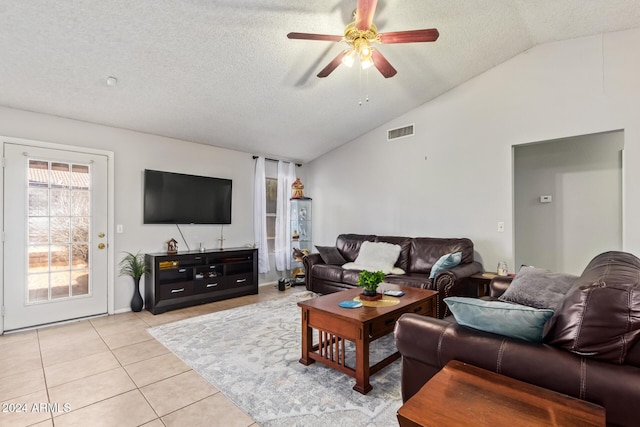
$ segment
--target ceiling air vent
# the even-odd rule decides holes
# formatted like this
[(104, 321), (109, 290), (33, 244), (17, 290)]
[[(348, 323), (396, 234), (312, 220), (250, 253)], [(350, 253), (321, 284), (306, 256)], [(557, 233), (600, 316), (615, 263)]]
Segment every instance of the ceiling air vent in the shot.
[(389, 141), (401, 138), (412, 136), (414, 135), (414, 124), (394, 129), (387, 130), (387, 140)]

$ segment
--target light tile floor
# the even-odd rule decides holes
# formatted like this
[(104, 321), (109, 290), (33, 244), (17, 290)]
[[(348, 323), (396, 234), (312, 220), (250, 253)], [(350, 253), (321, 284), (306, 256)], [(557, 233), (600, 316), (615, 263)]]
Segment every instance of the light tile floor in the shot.
[(146, 311), (126, 313), (0, 336), (0, 426), (143, 426), (147, 427), (176, 426), (211, 426), (238, 427), (257, 426), (249, 416), (147, 333), (146, 328), (187, 318), (280, 297), (304, 288), (293, 288), (281, 293), (271, 286), (261, 286), (258, 294), (154, 315)]

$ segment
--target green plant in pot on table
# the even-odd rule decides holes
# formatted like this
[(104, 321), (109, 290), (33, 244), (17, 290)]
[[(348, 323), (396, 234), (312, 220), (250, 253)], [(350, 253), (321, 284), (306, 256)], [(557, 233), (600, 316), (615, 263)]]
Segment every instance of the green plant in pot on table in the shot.
[(382, 271), (377, 271), (373, 272), (367, 271), (361, 271), (357, 283), (358, 286), (363, 288), (362, 295), (365, 297), (374, 298), (378, 297), (377, 290), (378, 285), (383, 282), (385, 275)]
[(133, 278), (134, 282), (134, 293), (131, 302), (131, 307), (132, 311), (137, 312), (141, 311), (143, 306), (143, 301), (139, 287), (141, 277), (146, 273), (150, 273), (150, 268), (145, 262), (143, 254), (138, 253), (134, 254), (130, 252), (124, 252), (125, 255), (120, 262), (120, 276), (129, 276)]

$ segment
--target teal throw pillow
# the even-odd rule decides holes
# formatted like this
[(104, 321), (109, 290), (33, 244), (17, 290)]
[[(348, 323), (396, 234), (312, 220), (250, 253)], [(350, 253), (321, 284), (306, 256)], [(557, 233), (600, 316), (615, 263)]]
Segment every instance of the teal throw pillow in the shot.
[(499, 301), (491, 301), (474, 298), (456, 297), (448, 297), (443, 300), (452, 312), (458, 324), (476, 329), (501, 335), (533, 342), (541, 342), (545, 323), (552, 317), (554, 311), (550, 309), (538, 309), (522, 305)]
[(459, 265), (462, 259), (462, 252), (457, 252), (455, 253), (451, 253), (444, 255), (438, 259), (431, 269), (429, 277), (431, 279), (435, 278), (440, 271), (449, 269)]

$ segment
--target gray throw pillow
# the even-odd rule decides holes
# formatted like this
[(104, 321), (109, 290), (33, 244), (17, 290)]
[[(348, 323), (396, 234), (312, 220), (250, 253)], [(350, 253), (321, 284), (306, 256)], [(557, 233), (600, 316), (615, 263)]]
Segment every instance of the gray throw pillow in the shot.
[(315, 246), (325, 264), (332, 265), (342, 265), (347, 262), (337, 248), (332, 246)]
[(577, 276), (565, 273), (552, 272), (548, 270), (533, 267), (523, 266), (519, 271), (505, 292), (499, 298), (499, 300), (506, 301), (542, 309), (554, 309), (563, 299), (573, 284), (578, 278)]

